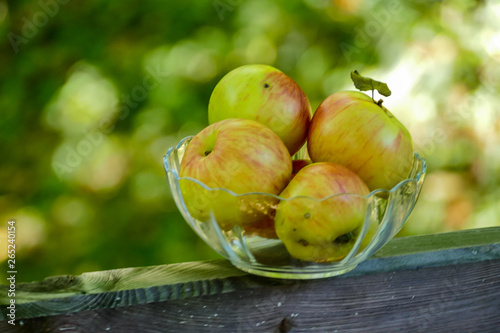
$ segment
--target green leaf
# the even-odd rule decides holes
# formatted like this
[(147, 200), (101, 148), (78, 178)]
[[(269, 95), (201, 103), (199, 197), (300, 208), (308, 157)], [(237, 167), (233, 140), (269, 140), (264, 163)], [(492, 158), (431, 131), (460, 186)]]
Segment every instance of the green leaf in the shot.
[(351, 72), (351, 78), (356, 88), (361, 91), (376, 90), (382, 95), (387, 97), (391, 95), (391, 92), (386, 83), (374, 80), (370, 78), (365, 77), (359, 74), (357, 70)]

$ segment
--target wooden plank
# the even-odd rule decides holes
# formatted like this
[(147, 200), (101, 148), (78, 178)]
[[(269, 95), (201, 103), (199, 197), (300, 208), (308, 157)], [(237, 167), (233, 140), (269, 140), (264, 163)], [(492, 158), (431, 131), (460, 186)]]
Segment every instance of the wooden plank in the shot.
[(378, 273), (348, 278), (335, 278), (305, 281), (290, 281), (281, 284), (264, 286), (258, 289), (244, 289), (226, 293), (155, 302), (128, 307), (119, 307), (85, 311), (69, 314), (19, 320), (15, 328), (0, 321), (0, 331), (5, 332), (51, 332), (60, 331), (83, 332), (289, 332), (396, 332), (401, 330), (407, 332), (497, 332), (500, 325), (500, 280), (497, 275), (500, 270), (500, 260), (487, 260), (472, 263), (398, 271), (391, 273)]
[[(204, 262), (193, 262), (146, 267), (130, 268), (84, 273), (78, 276), (69, 275), (50, 277), (40, 282), (18, 284), (16, 288), (16, 303), (21, 304), (36, 301), (74, 296), (152, 287), (153, 286), (171, 285), (209, 279), (221, 279), (248, 274), (237, 269), (226, 260), (215, 260)], [(8, 304), (9, 300), (5, 291), (7, 286), (0, 286), (1, 293), (0, 298), (0, 305)]]
[[(84, 285), (93, 286), (93, 291), (102, 290), (107, 286), (106, 291), (90, 293), (83, 292), (62, 298), (60, 293), (46, 293), (43, 289), (35, 288), (30, 288), (31, 292), (18, 293), (27, 299), (39, 299), (33, 302), (20, 302), (17, 306), (17, 318), (27, 318), (54, 315), (81, 311), (119, 307), (171, 300), (178, 300), (207, 295), (218, 295), (248, 289), (257, 289), (291, 283), (286, 280), (268, 279), (250, 275), (238, 270), (234, 271), (237, 275), (223, 278), (192, 280), (198, 276), (205, 277), (205, 275), (186, 274), (187, 280), (179, 280), (160, 285), (150, 285), (155, 283), (142, 283), (137, 281), (148, 281), (152, 280), (151, 276), (160, 276), (165, 267), (158, 266), (144, 271), (144, 277), (140, 274), (133, 276), (123, 274), (124, 283), (111, 283), (107, 280), (108, 272), (99, 272), (93, 273), (102, 279), (94, 278), (80, 284)], [(500, 243), (491, 245), (461, 249), (455, 249), (409, 255), (380, 258), (369, 260), (361, 264), (354, 270), (336, 278), (343, 279), (377, 273), (391, 273), (402, 270), (417, 270), (422, 267), (429, 267), (489, 260), (500, 259)], [(186, 268), (191, 267), (194, 272), (198, 265), (205, 265), (212, 264), (212, 267), (219, 267), (228, 264), (225, 260), (208, 263), (186, 263), (179, 266)], [(101, 287), (97, 288), (95, 284), (102, 281)], [(63, 295), (67, 295), (68, 289), (64, 289)], [(27, 287), (37, 286), (37, 284), (28, 284)], [(169, 277), (160, 277), (162, 282)], [(174, 268), (180, 265), (167, 265)], [(233, 269), (229, 265), (227, 270)], [(151, 270), (151, 275), (146, 273)]]
[(394, 238), (374, 255), (374, 258), (417, 253), (459, 248), (464, 248), (482, 245), (500, 243), (500, 227), (491, 227), (489, 228), (471, 229), (452, 232), (440, 233), (423, 235), (408, 237)]
[[(90, 294), (150, 287), (154, 286), (171, 285), (203, 280), (214, 280), (247, 275), (248, 274), (235, 268), (226, 260), (216, 260), (205, 262), (195, 262), (143, 267), (84, 273), (78, 276), (69, 275), (50, 277), (40, 282), (18, 284), (16, 298), (18, 304), (47, 299), (67, 297), (75, 295)], [(361, 265), (354, 271), (344, 276), (350, 276), (362, 273), (386, 269), (408, 268), (411, 261), (413, 266), (448, 263), (452, 260), (472, 261), (480, 259), (495, 259), (495, 252), (488, 247), (480, 246), (491, 244), (500, 244), (500, 227), (488, 228), (427, 235), (398, 238), (392, 240), (375, 254), (369, 265), (370, 260)], [(401, 263), (397, 260), (386, 260), (383, 264), (379, 264), (380, 260), (374, 260), (436, 251), (433, 256), (413, 256), (405, 258), (405, 263)], [(8, 304), (9, 300), (6, 295), (7, 286), (1, 286), (0, 305)], [(464, 248), (458, 251), (445, 251), (457, 248)], [(390, 261), (394, 262), (394, 267), (387, 266)]]
[[(188, 263), (87, 273), (75, 277), (71, 276), (53, 277), (37, 283), (21, 284), (17, 286), (16, 300), (17, 308), (16, 318), (20, 319), (90, 311), (96, 311), (156, 303), (189, 300), (188, 304), (200, 297), (220, 297), (227, 294), (237, 294), (243, 291), (252, 291), (259, 293), (263, 290), (285, 287), (294, 282), (256, 277), (247, 274), (233, 267), (225, 260), (207, 262)], [(365, 278), (373, 274), (388, 273), (392, 274), (406, 270), (414, 272), (424, 267), (451, 265), (459, 266), (468, 263), (475, 263), (500, 259), (500, 227), (468, 231), (395, 239), (377, 253), (375, 257), (361, 264), (354, 270), (344, 275), (322, 281), (335, 281)], [(6, 293), (2, 291), (1, 303), (7, 304)], [(469, 247), (457, 248), (458, 240)], [(314, 282), (301, 281), (299, 285), (309, 285)], [(5, 319), (5, 308), (1, 307), (2, 319)], [(419, 243), (426, 250), (432, 252), (422, 252)]]

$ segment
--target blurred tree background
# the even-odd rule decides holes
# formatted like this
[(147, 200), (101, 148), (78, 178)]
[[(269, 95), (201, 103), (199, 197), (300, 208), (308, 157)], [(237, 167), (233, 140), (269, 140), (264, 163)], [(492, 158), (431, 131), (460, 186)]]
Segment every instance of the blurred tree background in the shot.
[(418, 205), (400, 236), (500, 225), (500, 4), (493, 1), (453, 0), (433, 1), (301, 0), (213, 0), (168, 1), (66, 0), (0, 0), (0, 147), (2, 154), (0, 169), (0, 261), (6, 263), (7, 220), (16, 219), (18, 282), (28, 282), (59, 274), (78, 274), (88, 271), (211, 259), (220, 257), (196, 236), (183, 220), (171, 198), (161, 159), (168, 148), (187, 135), (195, 134), (207, 125), (207, 106), (212, 89), (223, 75), (242, 64), (261, 63), (273, 65), (291, 76), (305, 91), (314, 110), (326, 96), (341, 89), (353, 89), (348, 73), (355, 70), (388, 83), (394, 94), (383, 102), (411, 131), (417, 151), (428, 160), (429, 174)]

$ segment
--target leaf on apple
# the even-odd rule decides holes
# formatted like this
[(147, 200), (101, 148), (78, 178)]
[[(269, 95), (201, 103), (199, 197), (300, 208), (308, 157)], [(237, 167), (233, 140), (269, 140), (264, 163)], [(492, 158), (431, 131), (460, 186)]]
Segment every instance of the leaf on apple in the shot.
[(370, 78), (365, 77), (359, 74), (360, 73), (356, 70), (351, 73), (351, 78), (356, 88), (361, 91), (376, 90), (382, 95), (386, 97), (390, 96), (391, 92), (386, 83), (374, 80)]

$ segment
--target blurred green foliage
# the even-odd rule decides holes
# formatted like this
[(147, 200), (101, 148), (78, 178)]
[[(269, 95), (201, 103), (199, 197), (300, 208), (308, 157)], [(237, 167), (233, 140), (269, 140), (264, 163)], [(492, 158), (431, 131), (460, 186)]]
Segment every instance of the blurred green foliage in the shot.
[(298, 82), (309, 98), (314, 110), (327, 95), (342, 89), (353, 89), (348, 73), (353, 70), (387, 83), (394, 94), (383, 103), (411, 130), (417, 150), (428, 159), (430, 173), (419, 203), (402, 234), (417, 234), (500, 224), (500, 115), (499, 111), (500, 45), (500, 5), (492, 1), (452, 0), (448, 1), (246, 0), (134, 1), (20, 0), (12, 1), (0, 0), (0, 113), (0, 147), (3, 157), (0, 163), (0, 245), (5, 244), (7, 219), (17, 220), (17, 253), (18, 282), (37, 280), (55, 274), (77, 274), (87, 271), (210, 259), (219, 257), (192, 232), (179, 214), (170, 195), (161, 160), (169, 147), (207, 125), (207, 104), (213, 87), (226, 72), (246, 63), (267, 63), (282, 70)]

